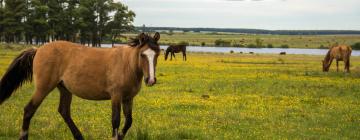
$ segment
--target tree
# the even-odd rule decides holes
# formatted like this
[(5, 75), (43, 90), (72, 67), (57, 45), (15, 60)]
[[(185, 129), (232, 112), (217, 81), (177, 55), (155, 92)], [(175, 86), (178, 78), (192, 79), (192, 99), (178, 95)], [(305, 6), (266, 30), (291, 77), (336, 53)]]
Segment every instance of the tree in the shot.
[(112, 37), (112, 44), (114, 44), (114, 40), (119, 36), (123, 37), (121, 34), (128, 31), (132, 31), (136, 28), (132, 25), (132, 23), (134, 20), (135, 14), (133, 11), (129, 10), (128, 11), (128, 7), (120, 3), (112, 3), (111, 6), (112, 10), (116, 11), (114, 15), (112, 20), (109, 23), (107, 27), (107, 31), (109, 31), (110, 30), (112, 34), (111, 39)]
[(49, 27), (47, 19), (47, 14), (49, 10), (49, 8), (45, 0), (31, 0), (28, 7), (29, 10), (28, 13), (26, 20), (26, 25), (27, 29), (25, 33), (27, 42), (30, 42), (31, 45), (32, 43), (33, 36), (35, 39), (35, 43), (38, 44), (43, 44), (48, 41), (48, 37)]
[(129, 8), (119, 2), (115, 2), (112, 0), (0, 0), (0, 41), (4, 40), (7, 42), (20, 42), (24, 36), (26, 43), (32, 44), (34, 39), (36, 44), (57, 40), (66, 40), (75, 42), (80, 38), (80, 43), (85, 44), (85, 43), (92, 44), (92, 46), (99, 46), (103, 40), (107, 35), (114, 37), (113, 31), (116, 31), (116, 36), (123, 32), (135, 30), (132, 24), (135, 16), (135, 13), (128, 9)]
[(4, 27), (3, 21), (5, 17), (4, 16), (5, 9), (4, 8), (4, 1), (2, 0), (0, 0), (0, 42), (2, 42), (3, 41)]
[(5, 38), (5, 41), (9, 43), (12, 42), (19, 42), (21, 39), (21, 34), (24, 29), (22, 21), (24, 17), (26, 14), (26, 1), (24, 0), (5, 0), (4, 17), (3, 21), (2, 19), (3, 30)]

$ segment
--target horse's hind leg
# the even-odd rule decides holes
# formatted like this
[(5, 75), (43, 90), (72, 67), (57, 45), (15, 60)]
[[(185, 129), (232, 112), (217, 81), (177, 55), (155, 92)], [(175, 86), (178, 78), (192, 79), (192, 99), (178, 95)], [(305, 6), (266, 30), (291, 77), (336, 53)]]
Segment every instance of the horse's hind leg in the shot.
[(349, 73), (350, 71), (350, 59), (347, 59), (345, 62), (345, 71)]
[(172, 59), (173, 55), (175, 60), (175, 55), (172, 51), (170, 55), (171, 55), (171, 57), (170, 61), (172, 61)]
[(30, 122), (37, 109), (40, 105), (44, 99), (49, 93), (51, 90), (46, 91), (42, 90), (39, 89), (41, 88), (37, 88), (29, 103), (28, 103), (24, 109), (24, 114), (23, 119), (22, 130), (20, 136), (20, 140), (27, 140), (28, 138), (28, 133)]
[(186, 52), (183, 52), (183, 60), (187, 61), (186, 60)]
[(71, 117), (70, 107), (71, 105), (72, 98), (72, 94), (67, 90), (63, 84), (59, 84), (58, 87), (58, 88), (60, 92), (60, 102), (59, 106), (58, 111), (61, 115), (66, 123), (70, 129), (74, 137), (74, 139), (79, 140), (83, 140), (83, 137), (81, 133), (73, 121)]
[(126, 121), (125, 119), (125, 124), (122, 130), (122, 135), (120, 135), (122, 139), (124, 137), (131, 126), (132, 124), (132, 113), (133, 99), (129, 99), (127, 100), (123, 100), (123, 111)]

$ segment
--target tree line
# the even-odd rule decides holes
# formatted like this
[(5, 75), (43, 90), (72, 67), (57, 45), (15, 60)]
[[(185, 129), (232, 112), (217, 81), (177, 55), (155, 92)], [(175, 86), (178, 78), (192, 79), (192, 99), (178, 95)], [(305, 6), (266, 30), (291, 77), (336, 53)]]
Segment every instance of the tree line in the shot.
[(104, 38), (112, 38), (122, 32), (131, 31), (136, 28), (132, 25), (135, 15), (134, 11), (129, 10), (127, 6), (119, 2), (115, 2), (114, 0), (0, 0), (0, 42), (15, 43), (24, 42), (28, 44), (42, 44), (46, 42), (58, 40), (65, 40), (95, 46), (100, 46)]
[[(356, 30), (272, 30), (256, 29), (252, 29), (232, 28), (191, 28), (171, 27), (147, 27), (148, 30), (159, 30), (173, 32), (171, 31), (176, 31), (191, 32), (189, 31), (198, 32), (215, 32), (213, 33), (222, 32), (236, 33), (253, 34), (265, 34), (284, 35), (325, 35), (344, 34), (360, 34), (360, 31)], [(135, 27), (139, 30), (143, 27)]]

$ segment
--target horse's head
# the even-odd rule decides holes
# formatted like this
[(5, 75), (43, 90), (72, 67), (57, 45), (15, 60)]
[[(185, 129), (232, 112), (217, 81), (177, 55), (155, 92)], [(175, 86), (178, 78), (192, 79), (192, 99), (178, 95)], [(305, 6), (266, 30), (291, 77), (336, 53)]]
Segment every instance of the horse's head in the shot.
[(139, 56), (138, 54), (139, 60), (139, 66), (144, 76), (144, 81), (147, 86), (151, 86), (155, 84), (156, 82), (155, 72), (156, 72), (157, 59), (160, 53), (160, 48), (158, 42), (159, 38), (160, 40), (160, 35), (157, 31), (153, 37), (152, 37), (146, 34), (142, 33), (137, 37), (138, 44), (137, 46), (139, 49)]
[(324, 61), (326, 60), (322, 60), (323, 73), (324, 72), (328, 72), (329, 70), (328, 64)]

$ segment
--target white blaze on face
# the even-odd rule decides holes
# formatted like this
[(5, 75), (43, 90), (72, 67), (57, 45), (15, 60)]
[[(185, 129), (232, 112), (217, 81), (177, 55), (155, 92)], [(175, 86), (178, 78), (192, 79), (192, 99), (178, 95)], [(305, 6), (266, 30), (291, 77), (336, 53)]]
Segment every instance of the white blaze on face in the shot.
[(149, 80), (153, 80), (153, 82), (155, 77), (155, 73), (154, 58), (156, 53), (152, 49), (148, 49), (144, 51), (143, 54), (147, 57), (149, 64)]

